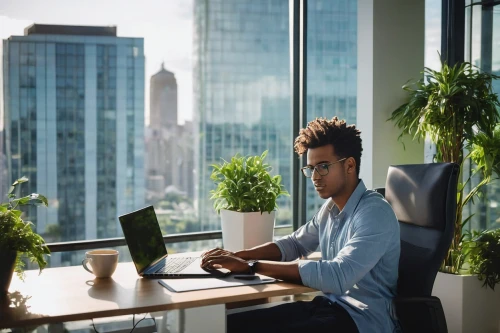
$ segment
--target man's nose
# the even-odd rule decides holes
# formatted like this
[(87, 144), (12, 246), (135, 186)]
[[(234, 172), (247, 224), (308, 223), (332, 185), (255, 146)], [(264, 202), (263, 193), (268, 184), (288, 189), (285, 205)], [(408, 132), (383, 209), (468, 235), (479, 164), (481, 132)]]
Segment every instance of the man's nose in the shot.
[(321, 177), (321, 176), (318, 171), (317, 168), (314, 168), (312, 171), (311, 179), (313, 180), (318, 179), (322, 178)]

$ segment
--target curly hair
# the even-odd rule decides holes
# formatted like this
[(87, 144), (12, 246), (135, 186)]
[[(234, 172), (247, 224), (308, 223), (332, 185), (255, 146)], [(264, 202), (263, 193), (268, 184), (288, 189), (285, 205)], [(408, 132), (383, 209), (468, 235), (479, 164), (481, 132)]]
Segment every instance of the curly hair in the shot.
[(332, 144), (339, 158), (344, 158), (353, 157), (356, 162), (356, 171), (358, 176), (360, 169), (360, 162), (362, 150), (362, 141), (360, 136), (361, 132), (353, 125), (347, 125), (345, 120), (339, 120), (336, 116), (330, 120), (323, 118), (318, 118), (308, 123), (307, 127), (300, 130), (299, 135), (294, 142), (294, 146), (295, 152), (301, 156), (309, 149), (320, 147), (328, 144)]

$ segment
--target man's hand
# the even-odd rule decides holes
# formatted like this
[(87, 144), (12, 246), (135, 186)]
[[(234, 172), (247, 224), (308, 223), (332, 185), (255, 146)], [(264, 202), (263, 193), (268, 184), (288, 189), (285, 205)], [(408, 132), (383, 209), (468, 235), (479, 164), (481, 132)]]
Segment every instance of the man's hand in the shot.
[(225, 268), (229, 270), (234, 273), (248, 273), (250, 269), (246, 261), (236, 256), (232, 252), (219, 249), (213, 249), (203, 254), (202, 257), (201, 267), (207, 269), (214, 269)]
[(281, 252), (279, 248), (275, 243), (270, 242), (250, 249), (242, 250), (234, 252), (229, 251), (218, 248), (212, 249), (202, 254), (202, 258), (206, 256), (217, 255), (230, 255), (238, 257), (244, 260), (260, 260), (281, 261)]
[(224, 268), (229, 270), (233, 273), (241, 274), (250, 273), (250, 268), (246, 260), (254, 259), (258, 259), (259, 263), (257, 267), (258, 273), (279, 279), (296, 283), (303, 284), (299, 273), (298, 264), (295, 262), (285, 262), (265, 261), (268, 260), (279, 260), (281, 257), (281, 252), (275, 243), (268, 243), (264, 245), (249, 250), (245, 250), (234, 253), (233, 252), (217, 248), (204, 252), (201, 256), (201, 267), (207, 269), (215, 269)]
[(236, 255), (235, 253), (219, 248), (215, 248), (202, 253), (201, 257), (202, 259), (206, 257), (212, 256), (229, 255)]

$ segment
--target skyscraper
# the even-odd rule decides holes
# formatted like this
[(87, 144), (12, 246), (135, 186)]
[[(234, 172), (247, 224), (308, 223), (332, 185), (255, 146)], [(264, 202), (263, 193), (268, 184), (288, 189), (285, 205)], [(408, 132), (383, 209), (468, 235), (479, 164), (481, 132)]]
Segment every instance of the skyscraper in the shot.
[(174, 73), (166, 70), (163, 63), (162, 63), (160, 71), (153, 75), (150, 80), (150, 127), (153, 129), (159, 129), (166, 128), (177, 125), (177, 98), (178, 94), (177, 87), (177, 82)]
[(43, 234), (49, 224), (58, 224), (62, 241), (115, 237), (121, 234), (117, 219), (118, 215), (143, 206), (144, 200), (144, 149), (143, 145), (144, 119), (144, 63), (143, 38), (117, 38), (115, 27), (66, 26), (35, 24), (26, 28), (24, 36), (12, 36), (3, 41), (4, 51), (4, 77), (5, 143), (9, 174), (9, 181), (25, 175), (30, 179), (24, 188), (23, 193), (40, 192), (49, 198), (49, 207), (30, 211), (29, 216), (36, 224), (37, 232)]
[[(288, 1), (217, 1), (195, 0), (194, 5), (194, 121), (199, 133), (195, 154), (197, 171), (196, 192), (200, 219), (204, 229), (219, 228), (219, 221), (213, 210), (209, 191), (214, 187), (210, 177), (212, 164), (221, 162), (221, 158), (228, 159), (236, 153), (244, 155), (260, 155), (264, 150), (269, 150), (267, 161), (274, 167), (273, 174), (281, 174), (285, 186), (290, 189), (291, 180), (290, 169), (291, 161), (290, 82)], [(281, 211), (290, 209), (289, 199), (283, 199), (280, 206)]]
[[(215, 0), (194, 0), (194, 121), (199, 134), (196, 144), (196, 193), (200, 218), (204, 228), (218, 228), (219, 224), (210, 201), (210, 191), (214, 186), (210, 179), (211, 165), (222, 158), (227, 159), (236, 153), (247, 155), (261, 154), (265, 150), (269, 150), (268, 161), (273, 167), (272, 174), (280, 174), (287, 190), (291, 191), (291, 167), (293, 158), (297, 158), (293, 152), (293, 139), (299, 133), (291, 133), (290, 51), (289, 36), (289, 1)], [(347, 1), (316, 1), (308, 1), (307, 118), (340, 116), (352, 124), (356, 119), (356, 60), (357, 6)], [(312, 217), (317, 208), (323, 203), (312, 187), (308, 187), (308, 217)], [(292, 214), (290, 198), (282, 198), (279, 203), (278, 223), (290, 223), (282, 217)]]
[[(356, 101), (357, 97), (357, 1), (340, 1), (315, 0), (308, 1), (307, 14), (308, 18), (307, 37), (307, 117), (308, 121), (320, 117), (331, 118), (336, 115), (341, 119), (345, 119), (348, 124), (355, 124), (357, 109)], [(311, 181), (307, 181), (307, 217), (311, 219), (324, 201), (319, 198)]]
[(179, 125), (177, 118), (177, 101), (178, 97), (177, 82), (174, 73), (166, 70), (162, 64), (160, 71), (151, 77), (150, 84), (150, 124), (146, 135), (147, 155), (147, 199), (162, 198), (167, 186), (173, 186), (177, 190), (189, 195), (193, 195), (193, 182), (187, 179), (192, 179), (193, 161), (193, 148), (192, 144), (193, 136), (192, 125)]
[(6, 157), (4, 153), (4, 131), (0, 129), (0, 202), (4, 202), (8, 199), (6, 197), (6, 193), (8, 190), (8, 186), (10, 186), (11, 185), (7, 183), (7, 164)]

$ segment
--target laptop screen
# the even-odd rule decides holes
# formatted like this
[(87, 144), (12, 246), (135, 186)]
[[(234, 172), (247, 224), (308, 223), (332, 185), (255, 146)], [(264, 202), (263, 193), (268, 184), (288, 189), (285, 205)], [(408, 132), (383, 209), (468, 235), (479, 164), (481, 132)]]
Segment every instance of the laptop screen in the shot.
[(153, 206), (149, 206), (134, 212), (120, 216), (119, 219), (131, 256), (138, 272), (141, 273), (146, 267), (167, 254), (166, 248)]

